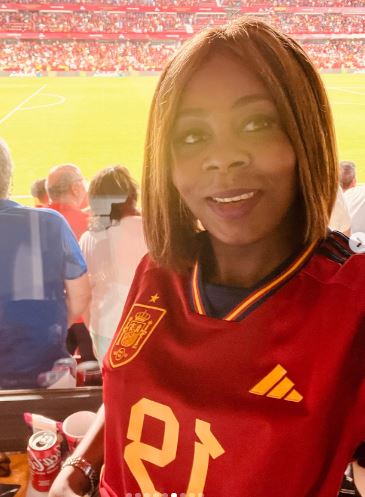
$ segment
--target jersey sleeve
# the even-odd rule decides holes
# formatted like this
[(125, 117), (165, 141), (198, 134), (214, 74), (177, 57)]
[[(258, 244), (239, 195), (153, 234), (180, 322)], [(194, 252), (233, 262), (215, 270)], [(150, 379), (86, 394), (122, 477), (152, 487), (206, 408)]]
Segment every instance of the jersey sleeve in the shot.
[(84, 274), (87, 270), (86, 263), (77, 240), (67, 223), (63, 220), (61, 220), (62, 240), (62, 245), (64, 257), (64, 279), (72, 280), (78, 278)]

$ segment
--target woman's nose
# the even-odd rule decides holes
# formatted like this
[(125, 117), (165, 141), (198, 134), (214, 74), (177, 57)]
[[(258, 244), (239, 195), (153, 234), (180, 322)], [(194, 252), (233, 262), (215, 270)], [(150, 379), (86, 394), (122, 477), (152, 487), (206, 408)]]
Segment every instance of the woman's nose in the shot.
[(236, 167), (239, 167), (247, 165), (247, 161), (241, 160), (232, 161), (232, 162), (213, 160), (208, 160), (204, 165), (204, 170), (208, 171), (211, 170), (218, 170), (224, 172)]
[(227, 172), (232, 169), (239, 167), (245, 167), (251, 163), (251, 157), (248, 151), (242, 147), (242, 143), (238, 144), (233, 140), (220, 140), (219, 142), (213, 143), (207, 148), (205, 156), (202, 162), (202, 167), (204, 171), (210, 171), (214, 170), (222, 172)]

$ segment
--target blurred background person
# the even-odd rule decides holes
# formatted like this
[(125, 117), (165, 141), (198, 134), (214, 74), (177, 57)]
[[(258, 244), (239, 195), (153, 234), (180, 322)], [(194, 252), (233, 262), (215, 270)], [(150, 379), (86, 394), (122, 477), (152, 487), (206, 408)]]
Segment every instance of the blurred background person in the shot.
[(350, 236), (351, 232), (351, 219), (350, 215), (349, 210), (345, 201), (344, 194), (341, 188), (339, 186), (337, 193), (336, 199), (333, 208), (330, 219), (329, 224), (330, 229), (341, 232), (347, 236)]
[(344, 197), (350, 214), (351, 222), (351, 233), (365, 232), (365, 184), (357, 184), (356, 173), (356, 166), (354, 162), (350, 161), (344, 161), (340, 163), (341, 169), (341, 183), (343, 182), (347, 188), (344, 188)]
[[(78, 167), (72, 164), (64, 164), (53, 167), (49, 173), (46, 182), (46, 187), (50, 201), (49, 207), (59, 212), (65, 217), (78, 240), (88, 227), (89, 214), (83, 210), (87, 202), (87, 185), (86, 181)], [(81, 362), (95, 360), (90, 334), (81, 317), (78, 317), (68, 330), (67, 343), (68, 350), (72, 354), (79, 353)]]
[(47, 179), (43, 178), (37, 180), (32, 183), (31, 188), (31, 194), (34, 199), (34, 203), (35, 207), (43, 208), (41, 207), (47, 207), (49, 203), (49, 200), (48, 195), (46, 189), (46, 180)]
[(88, 229), (88, 215), (82, 210), (85, 206), (85, 199), (87, 199), (86, 181), (78, 167), (72, 164), (65, 164), (56, 166), (50, 170), (46, 182), (46, 187), (50, 202), (49, 206), (63, 215), (69, 223), (77, 239)]
[(0, 389), (23, 388), (38, 387), (38, 376), (42, 373), (51, 370), (56, 360), (69, 356), (66, 347), (66, 337), (68, 320), (72, 322), (73, 318), (84, 311), (90, 297), (90, 292), (85, 263), (78, 244), (69, 226), (61, 215), (54, 211), (23, 206), (8, 199), (10, 182), (13, 168), (9, 150), (5, 142), (0, 140), (0, 231), (3, 235), (0, 240)]
[(356, 186), (356, 166), (354, 162), (350, 161), (341, 161), (340, 164), (340, 184), (343, 191), (344, 192), (353, 187)]
[(118, 324), (135, 270), (142, 256), (147, 252), (142, 229), (142, 219), (136, 206), (137, 202), (137, 185), (131, 177), (127, 168), (119, 166), (105, 168), (92, 179), (89, 189), (89, 200), (92, 214), (88, 231), (82, 235), (80, 242), (81, 248), (87, 263), (92, 295), (89, 308), (88, 325), (96, 351), (97, 359), (101, 362), (108, 347)]

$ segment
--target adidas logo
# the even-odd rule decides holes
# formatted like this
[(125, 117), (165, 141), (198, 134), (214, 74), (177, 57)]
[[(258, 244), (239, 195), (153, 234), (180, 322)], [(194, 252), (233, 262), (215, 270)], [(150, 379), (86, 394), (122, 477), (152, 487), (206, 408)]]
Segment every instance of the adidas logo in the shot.
[(249, 391), (250, 393), (293, 402), (300, 402), (304, 397), (294, 388), (294, 384), (286, 375), (287, 372), (279, 363), (275, 368)]

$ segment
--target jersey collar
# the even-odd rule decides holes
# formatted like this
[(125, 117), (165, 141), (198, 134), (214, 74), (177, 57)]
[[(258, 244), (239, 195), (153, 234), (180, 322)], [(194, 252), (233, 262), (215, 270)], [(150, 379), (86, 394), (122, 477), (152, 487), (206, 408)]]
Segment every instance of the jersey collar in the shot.
[[(238, 321), (242, 319), (254, 308), (296, 274), (300, 271), (313, 254), (318, 242), (315, 241), (301, 251), (298, 255), (281, 273), (274, 276), (274, 277), (257, 288), (246, 297), (225, 316), (221, 319), (228, 321)], [(196, 261), (192, 272), (191, 281), (191, 292), (193, 307), (194, 311), (201, 315), (207, 315), (203, 297), (204, 293), (202, 278), (202, 271), (200, 261)]]

